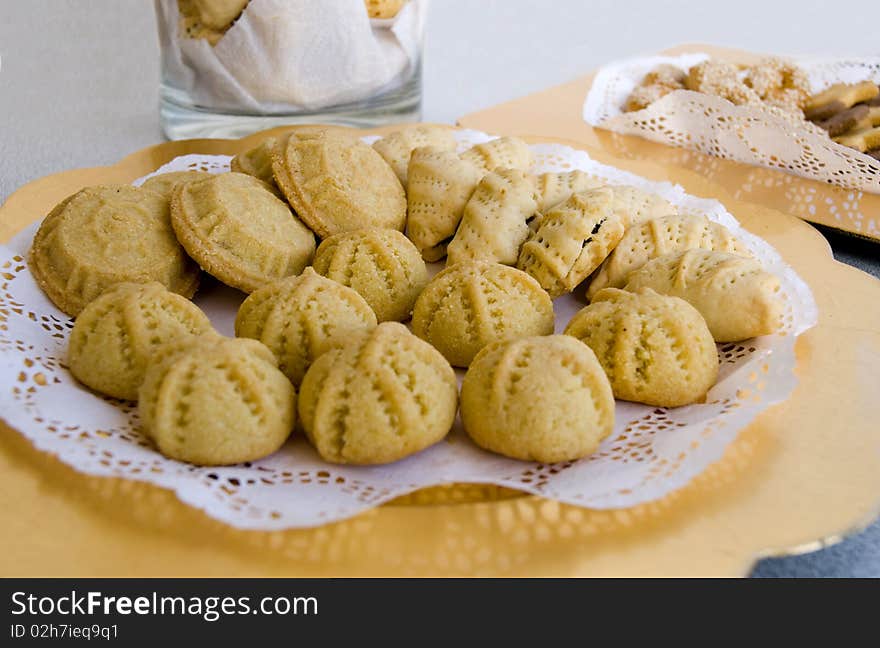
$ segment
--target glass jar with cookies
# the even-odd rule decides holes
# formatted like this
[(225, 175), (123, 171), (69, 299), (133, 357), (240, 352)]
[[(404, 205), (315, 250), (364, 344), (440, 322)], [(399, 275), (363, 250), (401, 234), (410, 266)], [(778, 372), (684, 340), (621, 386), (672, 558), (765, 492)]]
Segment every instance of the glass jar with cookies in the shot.
[(356, 126), (372, 126), (420, 119), (421, 106), (421, 67), (427, 0), (184, 0), (155, 0), (161, 57), (160, 117), (163, 130), (170, 139), (202, 137), (237, 137), (279, 125), (320, 122)]

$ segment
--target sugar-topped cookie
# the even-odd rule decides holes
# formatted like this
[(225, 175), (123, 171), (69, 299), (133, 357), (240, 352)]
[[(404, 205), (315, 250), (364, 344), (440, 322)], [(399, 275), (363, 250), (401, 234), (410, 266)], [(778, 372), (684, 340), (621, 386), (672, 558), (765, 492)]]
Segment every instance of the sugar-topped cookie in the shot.
[(272, 152), (277, 144), (277, 138), (271, 137), (265, 139), (257, 145), (233, 157), (230, 163), (231, 171), (250, 175), (271, 185), (275, 184), (272, 166)]
[(226, 173), (176, 187), (171, 203), (172, 224), (181, 243), (202, 268), (226, 284), (248, 293), (278, 278), (299, 274), (310, 261), (315, 250), (314, 234), (291, 213), (288, 206), (275, 195), (266, 184), (249, 175), (237, 173)]
[(276, 182), (300, 218), (321, 238), (366, 227), (377, 227), (404, 230), (406, 217), (406, 200), (404, 190), (394, 171), (376, 150), (345, 132), (333, 130), (298, 130), (279, 139), (272, 153), (273, 172)]
[(171, 458), (199, 465), (227, 465), (258, 460), (278, 450), (293, 430), (296, 412), (296, 390), (278, 368), (272, 352), (258, 341), (241, 338), (227, 338), (214, 333), (162, 346), (150, 364), (139, 393), (139, 410), (145, 434), (152, 439), (162, 454)]
[(374, 328), (377, 324), (376, 316), (365, 300), (354, 290), (317, 274), (308, 266), (301, 275), (277, 280), (253, 292), (240, 306), (235, 323), (236, 336), (256, 339), (265, 344), (275, 355), (281, 369), (294, 385), (299, 385), (306, 371), (314, 359), (330, 348), (345, 341), (354, 333)]
[(173, 190), (177, 184), (191, 182), (208, 178), (212, 174), (202, 171), (179, 171), (165, 173), (151, 177), (144, 182), (141, 187), (159, 194), (168, 200), (170, 200)]
[(553, 335), (526, 338), (510, 342), (497, 342), (487, 346), (474, 359), (463, 381), (461, 395), (461, 413), (464, 429), (477, 445), (491, 451), (520, 460), (550, 463), (575, 460), (594, 453), (603, 439), (613, 431), (615, 406), (610, 383), (594, 354), (587, 346), (570, 336)]
[(551, 299), (536, 280), (520, 270), (499, 264), (480, 262), (467, 262), (448, 267), (433, 278), (416, 301), (413, 313), (412, 329), (415, 334), (433, 345), (455, 366), (466, 367), (483, 347), (493, 342), (530, 336), (551, 334), (554, 329), (554, 313)]
[(638, 269), (652, 259), (675, 252), (697, 248), (734, 253), (751, 257), (748, 248), (725, 227), (702, 216), (673, 215), (649, 220), (629, 228), (615, 249), (603, 263), (589, 286), (587, 297), (591, 299), (599, 290), (608, 287), (620, 288), (624, 286), (630, 273)]
[(426, 261), (431, 262), (438, 261), (446, 255), (447, 247), (458, 227), (466, 205), (484, 174), (482, 170), (471, 163), (463, 160), (454, 152), (434, 147), (421, 147), (414, 150), (410, 159), (407, 198), (408, 203), (406, 234), (419, 250)]
[(77, 318), (69, 339), (68, 362), (71, 373), (81, 382), (95, 391), (120, 399), (136, 400), (148, 363), (160, 346), (180, 338), (190, 337), (213, 331), (210, 322), (205, 314), (188, 299), (168, 291), (158, 281), (145, 284), (125, 283), (116, 284), (86, 306)]
[(61, 202), (44, 220), (34, 238), (29, 255), (30, 270), (38, 284), (57, 307), (69, 315), (75, 316), (90, 302), (111, 286), (124, 282), (144, 283), (157, 280), (173, 292), (191, 298), (198, 287), (199, 270), (178, 242), (170, 222), (168, 201), (157, 193), (126, 185), (110, 185), (85, 188)]
[(461, 154), (463, 160), (473, 163), (486, 173), (491, 172), (499, 168), (516, 169), (522, 171), (529, 171), (534, 161), (532, 153), (528, 145), (521, 139), (514, 137), (502, 137), (476, 145)]
[(456, 147), (456, 142), (450, 129), (439, 126), (419, 124), (421, 125), (409, 126), (393, 132), (378, 140), (372, 146), (392, 168), (400, 181), (403, 187), (407, 188), (408, 168), (412, 152), (417, 148), (427, 146), (446, 151), (454, 151)]
[(448, 265), (469, 261), (496, 262), (511, 265), (516, 263), (522, 245), (530, 234), (529, 220), (535, 216), (537, 209), (536, 194), (533, 178), (518, 170), (512, 169), (499, 169), (483, 177), (465, 207), (459, 227), (447, 249)]
[(603, 179), (580, 170), (576, 170), (568, 172), (550, 172), (541, 174), (536, 177), (537, 210), (542, 213), (568, 199), (572, 194), (604, 186), (608, 183)]
[(682, 299), (660, 295), (647, 288), (636, 293), (610, 288), (597, 293), (590, 304), (575, 315), (565, 329), (565, 333), (579, 339), (592, 349), (609, 378), (615, 397), (656, 406), (675, 407), (701, 401), (717, 379), (719, 362), (714, 341), (704, 319), (696, 309)]
[(370, 331), (351, 336), (344, 346), (327, 351), (312, 364), (303, 379), (299, 401), (299, 413), (307, 436), (323, 459), (332, 463), (351, 464), (382, 464), (396, 461), (420, 451), (444, 438), (452, 427), (457, 409), (457, 385), (454, 371), (437, 350), (413, 335), (402, 324), (387, 322)]
[(661, 294), (678, 297), (690, 303), (705, 319), (716, 342), (731, 342), (773, 333), (779, 329), (784, 308), (779, 277), (763, 269), (760, 263), (753, 259), (729, 253), (699, 249), (692, 249), (659, 257), (648, 262), (638, 270), (630, 274), (625, 289), (637, 292), (644, 288), (650, 288)]
[(428, 282), (428, 272), (424, 261), (412, 242), (397, 230), (370, 228), (339, 234), (323, 240), (316, 253), (313, 265), (318, 273), (353, 289), (365, 299), (375, 313), (379, 321), (401, 321), (409, 318), (416, 298)]

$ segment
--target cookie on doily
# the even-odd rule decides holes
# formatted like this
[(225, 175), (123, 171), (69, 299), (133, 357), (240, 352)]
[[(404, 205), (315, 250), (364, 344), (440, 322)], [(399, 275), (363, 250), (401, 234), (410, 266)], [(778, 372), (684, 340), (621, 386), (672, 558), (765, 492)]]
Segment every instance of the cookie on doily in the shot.
[(575, 170), (568, 172), (551, 172), (540, 174), (535, 178), (535, 182), (537, 198), (537, 210), (541, 213), (568, 199), (572, 194), (607, 185), (607, 180), (592, 175), (580, 170)]
[(174, 189), (178, 184), (186, 183), (205, 179), (213, 175), (203, 171), (177, 171), (173, 172), (163, 173), (149, 178), (142, 183), (141, 188), (149, 190), (159, 194), (169, 201)]
[(461, 155), (462, 159), (472, 163), (480, 168), (486, 173), (493, 171), (500, 167), (527, 171), (531, 168), (534, 160), (532, 153), (528, 145), (521, 139), (510, 136), (506, 136), (473, 146)]
[(425, 125), (417, 125), (403, 128), (393, 132), (374, 142), (373, 147), (392, 168), (405, 189), (407, 189), (408, 168), (412, 152), (419, 147), (428, 146), (447, 151), (455, 151), (456, 143), (451, 129), (439, 126)]

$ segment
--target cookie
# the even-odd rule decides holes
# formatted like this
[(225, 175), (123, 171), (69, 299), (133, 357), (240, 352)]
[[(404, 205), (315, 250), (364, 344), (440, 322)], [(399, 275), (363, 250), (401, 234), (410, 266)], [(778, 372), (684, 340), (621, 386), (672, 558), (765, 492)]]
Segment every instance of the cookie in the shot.
[(739, 69), (736, 65), (724, 61), (708, 60), (691, 67), (685, 80), (685, 85), (687, 89), (719, 97), (727, 100), (737, 105), (753, 105), (762, 103), (760, 97), (757, 92), (738, 79)]
[(415, 334), (438, 349), (453, 366), (467, 367), (480, 349), (493, 342), (554, 333), (554, 317), (552, 301), (547, 293), (535, 279), (522, 271), (496, 263), (468, 262), (448, 267), (435, 276), (417, 299), (413, 312), (412, 329)]
[(315, 250), (315, 236), (291, 212), (288, 206), (275, 195), (266, 184), (249, 175), (237, 173), (225, 173), (177, 187), (171, 200), (171, 218), (174, 229), (182, 245), (204, 270), (227, 285), (249, 293), (276, 279), (300, 273), (310, 261)]
[(256, 146), (233, 157), (230, 163), (231, 171), (250, 175), (270, 185), (275, 184), (272, 166), (272, 152), (277, 144), (277, 138), (271, 137), (265, 139)]
[(628, 97), (623, 109), (625, 113), (644, 109), (663, 97), (673, 92), (682, 88), (678, 86), (656, 83), (643, 85), (635, 87)]
[(869, 120), (869, 116), (871, 111), (871, 107), (864, 104), (859, 104), (837, 113), (828, 119), (816, 122), (817, 125), (827, 131), (829, 136), (833, 138), (844, 134), (848, 132), (872, 126)]
[(548, 463), (576, 460), (594, 453), (602, 440), (613, 431), (615, 406), (610, 384), (594, 353), (585, 345), (570, 336), (553, 335), (526, 338), (511, 342), (497, 342), (487, 346), (476, 356), (463, 381), (461, 395), (461, 415), (465, 431), (476, 444), (485, 449), (515, 459)]
[(834, 141), (838, 143), (861, 152), (863, 152), (880, 147), (880, 127), (864, 128), (849, 132), (844, 135), (833, 138)]
[(643, 79), (641, 85), (661, 84), (680, 88), (684, 87), (685, 79), (687, 75), (685, 71), (673, 65), (667, 64), (660, 64), (647, 73)]
[(621, 288), (625, 285), (629, 274), (637, 270), (650, 260), (671, 253), (698, 248), (751, 256), (747, 247), (737, 239), (727, 228), (702, 216), (688, 216), (676, 215), (649, 220), (628, 229), (614, 250), (604, 262), (594, 277), (586, 294), (589, 300), (600, 290), (607, 287)]
[(537, 197), (537, 210), (542, 213), (568, 199), (572, 194), (604, 186), (608, 183), (603, 179), (580, 170), (575, 170), (568, 172), (551, 172), (538, 175), (535, 181)]
[(102, 394), (125, 400), (136, 400), (149, 362), (160, 346), (177, 339), (195, 336), (212, 331), (211, 323), (203, 312), (186, 298), (168, 291), (158, 281), (145, 284), (125, 283), (116, 284), (86, 306), (77, 318), (69, 338), (68, 363), (71, 372), (81, 383)]
[(682, 299), (660, 295), (647, 288), (635, 293), (609, 288), (596, 294), (590, 304), (575, 315), (565, 329), (565, 334), (579, 339), (592, 349), (606, 373), (616, 398), (661, 407), (677, 407), (701, 401), (717, 379), (719, 363), (716, 346), (704, 319), (695, 308)]
[(406, 3), (407, 0), (365, 0), (365, 4), (369, 17), (377, 19), (389, 19), (394, 17)]
[(812, 121), (819, 121), (827, 119), (838, 113), (851, 107), (856, 104), (870, 100), (876, 97), (880, 94), (877, 84), (871, 81), (850, 84), (844, 83), (835, 84), (823, 91), (809, 98), (805, 105), (804, 112), (806, 118)]
[(274, 353), (280, 369), (294, 385), (298, 386), (311, 363), (325, 351), (347, 340), (352, 334), (374, 328), (377, 324), (376, 316), (365, 300), (354, 290), (317, 274), (310, 266), (300, 275), (277, 280), (253, 292), (240, 306), (235, 322), (235, 336), (259, 340)]
[(612, 211), (620, 220), (626, 229), (653, 219), (677, 214), (677, 208), (659, 195), (652, 193), (627, 185), (609, 185), (612, 192)]
[(521, 139), (514, 137), (501, 137), (484, 143), (476, 145), (464, 152), (461, 156), (465, 161), (471, 162), (486, 173), (494, 171), (499, 167), (524, 171), (528, 171), (533, 163), (533, 155), (527, 144)]
[(371, 331), (352, 336), (344, 346), (327, 351), (311, 365), (303, 380), (298, 407), (305, 433), (322, 458), (330, 463), (349, 464), (382, 464), (397, 461), (435, 444), (446, 436), (453, 424), (457, 408), (457, 384), (454, 371), (438, 351), (413, 335), (402, 324), (386, 322)]
[(174, 187), (180, 183), (185, 183), (208, 178), (212, 174), (202, 171), (181, 171), (177, 172), (169, 172), (154, 176), (146, 180), (140, 187), (149, 190), (159, 194), (167, 200), (170, 200)]
[(409, 318), (417, 297), (428, 282), (428, 274), (426, 264), (412, 242), (397, 230), (373, 228), (339, 234), (324, 240), (316, 252), (313, 264), (316, 272), (354, 290), (363, 297), (373, 310), (379, 322), (388, 321), (401, 321)]
[(468, 261), (497, 262), (513, 266), (518, 259), (520, 248), (530, 233), (528, 222), (537, 212), (536, 192), (533, 178), (516, 169), (499, 169), (484, 176), (466, 204), (458, 230), (447, 248), (448, 257), (447, 264), (453, 264)]
[(574, 194), (567, 200), (550, 210), (541, 218), (540, 225), (522, 246), (517, 267), (535, 278), (553, 299), (570, 292), (597, 268), (621, 239), (624, 233), (624, 225), (612, 210), (613, 192), (608, 186)]
[(54, 304), (68, 315), (75, 316), (90, 302), (111, 286), (125, 282), (145, 283), (156, 280), (173, 292), (191, 298), (198, 287), (199, 270), (178, 242), (170, 222), (168, 201), (154, 192), (126, 185), (109, 185), (85, 188), (61, 202), (44, 220), (34, 238), (29, 255), (30, 270), (38, 284)]
[(456, 143), (451, 130), (440, 126), (424, 125), (416, 125), (397, 130), (373, 143), (373, 147), (393, 169), (403, 187), (407, 189), (407, 172), (412, 152), (418, 147), (429, 146), (446, 151), (455, 151)]
[(407, 217), (406, 234), (420, 252), (425, 261), (432, 262), (438, 261), (446, 255), (447, 247), (458, 227), (465, 207), (484, 173), (474, 165), (461, 159), (455, 152), (433, 147), (419, 147), (414, 150), (410, 159), (407, 195)]
[(300, 218), (321, 238), (361, 228), (376, 227), (404, 230), (406, 218), (406, 200), (403, 188), (393, 170), (373, 148), (345, 133), (332, 130), (296, 131), (280, 139), (272, 153), (273, 172), (276, 182)]
[(208, 29), (224, 32), (237, 20), (248, 4), (250, 0), (178, 0), (179, 9), (182, 15), (197, 19), (201, 25)]
[(647, 287), (662, 295), (674, 296), (685, 300), (703, 316), (713, 337), (716, 342), (732, 342), (774, 333), (780, 328), (784, 306), (778, 277), (764, 270), (757, 260), (729, 253), (699, 249), (693, 249), (659, 257), (648, 262), (638, 270), (630, 274), (625, 290), (636, 293)]
[(745, 85), (753, 89), (762, 101), (771, 105), (776, 105), (792, 111), (801, 111), (810, 97), (810, 86), (808, 77), (805, 71), (792, 62), (781, 58), (771, 57), (762, 60), (758, 63), (747, 68), (743, 80)]

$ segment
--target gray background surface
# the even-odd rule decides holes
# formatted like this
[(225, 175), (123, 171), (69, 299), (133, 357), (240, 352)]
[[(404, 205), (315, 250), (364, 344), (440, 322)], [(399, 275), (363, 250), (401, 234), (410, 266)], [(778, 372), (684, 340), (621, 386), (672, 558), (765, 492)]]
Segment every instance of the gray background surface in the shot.
[[(433, 0), (429, 17), (424, 86), (424, 120), (451, 123), (459, 116), (574, 78), (612, 59), (657, 51), (682, 42), (708, 42), (759, 51), (843, 55), (877, 55), (876, 34), (869, 30), (869, 21), (852, 21), (845, 30), (826, 28), (835, 11), (829, 2), (737, 0), (734, 10), (730, 2), (680, 0), (629, 2), (621, 0)], [(71, 168), (111, 164), (135, 150), (162, 141), (157, 114), (158, 52), (152, 1), (139, 0), (0, 0), (0, 202), (27, 181)], [(847, 576), (880, 577), (880, 522), (837, 546), (804, 556), (761, 561), (755, 569), (754, 576)], [(825, 231), (837, 258), (880, 277), (880, 245)], [(869, 15), (873, 6), (872, 0), (854, 0), (847, 5), (848, 15)]]

